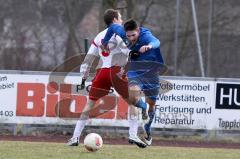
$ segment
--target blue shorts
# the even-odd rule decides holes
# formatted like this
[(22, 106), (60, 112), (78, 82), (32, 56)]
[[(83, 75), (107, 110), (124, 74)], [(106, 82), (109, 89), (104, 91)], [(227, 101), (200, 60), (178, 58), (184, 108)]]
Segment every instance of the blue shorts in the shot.
[(160, 81), (159, 76), (160, 75), (150, 73), (146, 71), (131, 71), (127, 73), (128, 78), (129, 86), (135, 85), (139, 86), (144, 93), (146, 97), (150, 98), (151, 100), (156, 101), (158, 99), (160, 86), (159, 81)]

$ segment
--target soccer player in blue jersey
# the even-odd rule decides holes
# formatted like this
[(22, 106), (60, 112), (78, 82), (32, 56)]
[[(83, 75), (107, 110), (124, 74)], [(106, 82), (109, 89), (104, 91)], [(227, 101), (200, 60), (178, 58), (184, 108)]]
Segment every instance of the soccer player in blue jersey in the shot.
[[(106, 46), (109, 40), (113, 35), (114, 33), (118, 35), (128, 44), (128, 48), (131, 50), (130, 55), (130, 62), (128, 66), (128, 71), (127, 75), (129, 82), (129, 89), (130, 99), (135, 106), (142, 108), (143, 116), (148, 114), (149, 119), (147, 123), (144, 124), (144, 129), (146, 134), (145, 139), (145, 143), (150, 146), (152, 142), (151, 131), (151, 125), (153, 121), (155, 114), (155, 106), (159, 93), (160, 86), (159, 72), (162, 68), (164, 63), (160, 49), (160, 41), (155, 37), (152, 34), (147, 28), (141, 27), (138, 26), (137, 22), (132, 19), (125, 22), (124, 27), (118, 24), (114, 24), (110, 25), (106, 34), (102, 41), (103, 47)], [(144, 94), (146, 103), (139, 97), (141, 90)], [(150, 106), (148, 110), (148, 105)]]

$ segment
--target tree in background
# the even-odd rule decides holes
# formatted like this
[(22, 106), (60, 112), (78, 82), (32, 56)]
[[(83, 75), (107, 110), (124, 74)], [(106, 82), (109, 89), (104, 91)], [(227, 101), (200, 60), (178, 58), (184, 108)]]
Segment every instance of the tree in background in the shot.
[[(180, 0), (180, 22), (179, 27), (177, 64), (175, 68), (174, 52), (175, 44), (176, 5), (176, 1), (162, 0), (74, 0), (0, 0), (0, 69), (47, 71), (55, 70), (60, 71), (78, 71), (78, 69), (73, 70), (72, 65), (80, 64), (81, 60), (84, 55), (83, 42), (84, 37), (90, 40), (95, 37), (97, 33), (105, 28), (102, 18), (103, 12), (108, 8), (115, 8), (121, 11), (124, 20), (131, 18), (135, 18), (142, 25), (152, 30), (156, 36), (160, 37), (162, 51), (169, 69), (168, 75), (174, 75), (175, 70), (177, 76), (200, 76), (196, 44), (192, 16), (191, 5), (190, 0)], [(213, 1), (211, 44), (210, 46), (208, 42), (208, 30), (209, 2), (212, 0), (195, 0), (198, 20), (199, 30), (205, 68), (211, 77), (239, 77), (238, 60), (240, 56), (238, 44), (240, 40), (239, 36), (240, 14), (240, 1), (236, 0), (225, 0)], [(73, 62), (68, 59), (72, 58), (76, 57)]]

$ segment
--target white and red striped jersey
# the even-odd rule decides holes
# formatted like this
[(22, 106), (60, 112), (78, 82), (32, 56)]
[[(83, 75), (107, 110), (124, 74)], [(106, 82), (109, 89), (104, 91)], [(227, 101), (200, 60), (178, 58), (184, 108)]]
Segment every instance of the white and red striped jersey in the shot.
[(93, 41), (83, 62), (80, 68), (80, 73), (82, 73), (84, 78), (86, 79), (89, 73), (91, 65), (96, 58), (99, 58), (97, 69), (100, 68), (110, 68), (113, 66), (118, 66), (122, 67), (126, 65), (127, 64), (128, 56), (128, 55), (130, 51), (127, 47), (123, 41), (118, 35), (114, 34), (111, 38), (108, 45), (110, 51), (109, 53), (105, 52), (104, 53), (100, 47), (101, 43), (101, 42), (105, 35), (108, 29), (105, 29), (97, 35)]

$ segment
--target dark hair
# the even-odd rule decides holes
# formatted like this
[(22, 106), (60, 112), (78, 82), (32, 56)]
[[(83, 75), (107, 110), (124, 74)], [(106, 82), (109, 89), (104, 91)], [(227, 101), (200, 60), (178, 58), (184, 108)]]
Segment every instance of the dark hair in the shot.
[(124, 27), (125, 31), (132, 31), (138, 28), (138, 25), (136, 21), (132, 19), (127, 20), (124, 24)]
[(119, 17), (119, 12), (117, 10), (111, 9), (107, 9), (104, 13), (104, 21), (107, 26), (111, 24), (113, 22), (114, 18), (118, 19)]

